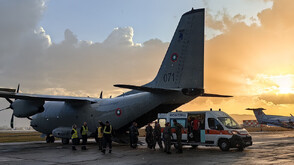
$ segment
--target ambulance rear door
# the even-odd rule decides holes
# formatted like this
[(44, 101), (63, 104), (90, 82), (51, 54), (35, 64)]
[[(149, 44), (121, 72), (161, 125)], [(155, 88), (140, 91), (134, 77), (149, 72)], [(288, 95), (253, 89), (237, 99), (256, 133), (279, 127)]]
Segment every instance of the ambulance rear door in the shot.
[(175, 128), (173, 120), (176, 119), (178, 123), (182, 125), (183, 126), (182, 135), (182, 140), (187, 140), (187, 134), (188, 130), (187, 125), (187, 119), (188, 113), (182, 112), (173, 112), (169, 113), (169, 121), (171, 125), (173, 136), (173, 140), (174, 140), (178, 139), (176, 137)]

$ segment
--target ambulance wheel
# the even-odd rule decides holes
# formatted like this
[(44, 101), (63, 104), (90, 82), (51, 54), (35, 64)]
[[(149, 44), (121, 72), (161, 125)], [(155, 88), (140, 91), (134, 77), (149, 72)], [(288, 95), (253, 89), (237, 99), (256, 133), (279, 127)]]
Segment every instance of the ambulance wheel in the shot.
[(197, 145), (191, 145), (192, 147), (192, 149), (195, 149), (199, 146)]
[(245, 147), (241, 146), (237, 148), (239, 152), (240, 151), (243, 151), (245, 149), (243, 148)]
[(69, 144), (69, 139), (67, 138), (62, 138), (62, 144), (67, 145), (65, 144)]
[(230, 149), (230, 145), (228, 140), (226, 139), (222, 139), (218, 141), (220, 142), (218, 143), (221, 150), (224, 151), (228, 151)]

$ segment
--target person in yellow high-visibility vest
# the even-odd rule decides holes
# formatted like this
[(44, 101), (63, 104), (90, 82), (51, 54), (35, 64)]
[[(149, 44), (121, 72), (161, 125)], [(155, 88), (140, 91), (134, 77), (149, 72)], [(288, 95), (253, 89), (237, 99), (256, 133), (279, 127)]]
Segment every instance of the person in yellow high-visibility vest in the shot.
[(106, 151), (106, 147), (108, 144), (109, 148), (109, 153), (113, 152), (112, 151), (112, 137), (111, 139), (113, 131), (112, 127), (108, 121), (107, 120), (103, 129), (103, 147), (102, 152), (104, 155)]
[(82, 150), (86, 150), (87, 138), (88, 131), (88, 127), (86, 122), (84, 122), (83, 126), (81, 128), (80, 132), (82, 136), (82, 146), (83, 144), (82, 149)]
[(100, 121), (99, 120), (99, 125), (97, 129), (97, 136), (98, 140), (97, 140), (99, 148), (99, 150), (102, 150), (103, 142), (103, 138), (104, 124)]
[(72, 138), (72, 150), (76, 150), (76, 146), (78, 143), (79, 139), (77, 129), (77, 127), (75, 123), (72, 127), (71, 136), (72, 134), (71, 140)]

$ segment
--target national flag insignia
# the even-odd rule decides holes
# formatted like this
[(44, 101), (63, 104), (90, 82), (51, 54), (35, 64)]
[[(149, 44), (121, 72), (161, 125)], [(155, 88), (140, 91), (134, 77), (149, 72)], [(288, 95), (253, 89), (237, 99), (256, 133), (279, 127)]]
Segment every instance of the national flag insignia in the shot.
[(115, 112), (117, 114), (115, 115), (119, 117), (120, 115), (121, 117), (122, 112), (120, 108), (117, 108)]
[(171, 58), (172, 62), (176, 62), (178, 58), (178, 54), (177, 53), (173, 53), (171, 56)]

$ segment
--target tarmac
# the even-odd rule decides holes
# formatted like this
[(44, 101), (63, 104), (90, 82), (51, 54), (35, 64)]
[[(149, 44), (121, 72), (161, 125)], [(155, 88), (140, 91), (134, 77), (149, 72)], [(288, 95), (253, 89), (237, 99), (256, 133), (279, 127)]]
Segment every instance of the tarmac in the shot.
[[(27, 164), (32, 165), (71, 164), (75, 165), (86, 164), (101, 164), (106, 165), (110, 164), (117, 165), (162, 165), (169, 164), (167, 165), (196, 164), (294, 164), (294, 131), (284, 131), (282, 132), (267, 132), (251, 133), (253, 140), (253, 146), (248, 147), (242, 152), (232, 149), (230, 151), (226, 152), (221, 151), (218, 147), (207, 147), (201, 146), (196, 149), (186, 146), (183, 154), (179, 154), (175, 153), (175, 149), (172, 146), (172, 154), (170, 155), (163, 152), (158, 149), (155, 151), (147, 149), (145, 145), (140, 146), (136, 149), (131, 149), (129, 146), (117, 144), (113, 144), (113, 151), (111, 154), (107, 153), (104, 155), (98, 150), (98, 146), (92, 140), (88, 146), (88, 150), (84, 151), (81, 150), (81, 146), (77, 146), (77, 151), (71, 151), (71, 145), (62, 145), (60, 141), (53, 144), (47, 144), (43, 142), (5, 143), (0, 143), (0, 164)], [(144, 141), (144, 137), (139, 139)]]

